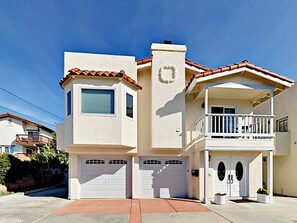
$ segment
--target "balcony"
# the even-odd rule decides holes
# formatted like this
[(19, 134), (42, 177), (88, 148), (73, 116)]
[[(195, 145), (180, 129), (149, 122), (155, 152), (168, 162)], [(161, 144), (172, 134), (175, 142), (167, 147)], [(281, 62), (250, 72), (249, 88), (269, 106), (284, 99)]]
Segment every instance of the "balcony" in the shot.
[(51, 139), (45, 136), (38, 134), (39, 135), (23, 134), (17, 134), (16, 137), (16, 142), (17, 144), (26, 145), (41, 145), (49, 143)]
[(274, 116), (270, 115), (261, 115), (239, 114), (206, 114), (196, 121), (196, 130), (198, 135), (198, 139), (203, 137), (210, 138), (226, 138), (233, 139), (231, 138), (240, 139), (265, 139), (274, 137), (273, 130), (273, 122)]

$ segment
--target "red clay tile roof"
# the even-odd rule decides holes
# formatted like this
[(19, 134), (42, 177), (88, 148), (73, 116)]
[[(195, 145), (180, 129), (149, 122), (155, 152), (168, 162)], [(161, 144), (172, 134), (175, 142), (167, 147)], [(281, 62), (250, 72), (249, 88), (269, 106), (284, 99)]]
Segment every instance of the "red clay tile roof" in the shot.
[(187, 89), (193, 80), (194, 79), (195, 79), (212, 75), (223, 72), (228, 71), (234, 70), (245, 67), (250, 69), (258, 71), (276, 78), (286, 81), (290, 83), (294, 83), (294, 81), (293, 80), (286, 77), (273, 72), (255, 65), (248, 62), (248, 60), (243, 60), (242, 62), (220, 67), (219, 68), (211, 69), (208, 71), (203, 72), (195, 74), (194, 74), (192, 78), (188, 84), (186, 88)]
[[(187, 59), (185, 59), (185, 63), (191, 66), (195, 67), (199, 69), (201, 69), (205, 71), (209, 71), (211, 69), (207, 67), (197, 63), (189, 60)], [(145, 64), (151, 62), (152, 62), (152, 57), (147, 57), (149, 58), (144, 58), (136, 61), (138, 66), (139, 65)]]
[(29, 120), (18, 116), (14, 115), (10, 113), (3, 113), (5, 114), (0, 114), (0, 119), (3, 118), (8, 117), (20, 120), (21, 121), (32, 124), (45, 130), (51, 133), (52, 133), (55, 131), (45, 126), (35, 122)]
[(136, 61), (137, 63), (137, 65), (145, 64), (151, 62), (152, 62), (152, 57), (147, 57), (149, 58), (144, 58)]
[(78, 68), (74, 68), (68, 71), (70, 72), (62, 79), (61, 79), (59, 83), (62, 88), (63, 86), (63, 84), (72, 76), (84, 76), (103, 77), (116, 77), (121, 78), (133, 85), (139, 89), (142, 89), (142, 87), (134, 80), (127, 75), (126, 75), (124, 71), (122, 69), (120, 72), (104, 71), (85, 70), (81, 70)]
[(185, 59), (185, 63), (191, 66), (193, 66), (199, 69), (201, 69), (207, 71), (211, 70), (211, 69), (205, 66), (189, 60), (187, 59)]

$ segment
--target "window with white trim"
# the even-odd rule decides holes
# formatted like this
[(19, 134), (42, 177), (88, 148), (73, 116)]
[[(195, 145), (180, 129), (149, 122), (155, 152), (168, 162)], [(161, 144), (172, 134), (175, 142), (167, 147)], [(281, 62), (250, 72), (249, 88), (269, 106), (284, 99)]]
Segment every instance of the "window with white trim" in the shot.
[(288, 117), (287, 117), (280, 119), (276, 121), (277, 131), (278, 132), (287, 132), (288, 130)]
[(5, 153), (11, 153), (11, 154), (15, 153), (15, 145), (10, 145), (12, 146), (5, 146)]
[(114, 90), (108, 89), (82, 89), (81, 108), (81, 112), (84, 113), (106, 114), (113, 114), (115, 113), (115, 109)]
[(133, 118), (133, 96), (131, 94), (127, 93), (126, 94), (126, 116), (132, 118)]
[(72, 109), (72, 100), (71, 97), (72, 99), (71, 95), (71, 91), (68, 91), (67, 94), (67, 116), (71, 115)]

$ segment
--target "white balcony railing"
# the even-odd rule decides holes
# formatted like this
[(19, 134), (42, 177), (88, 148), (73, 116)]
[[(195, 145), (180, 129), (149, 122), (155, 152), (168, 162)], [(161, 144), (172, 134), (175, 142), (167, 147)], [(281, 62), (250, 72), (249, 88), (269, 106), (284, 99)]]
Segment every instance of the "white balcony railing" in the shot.
[(243, 138), (247, 139), (268, 138), (274, 138), (273, 129), (273, 122), (274, 116), (270, 115), (261, 115), (239, 114), (206, 114), (196, 121), (196, 130), (199, 138), (205, 136), (205, 137), (220, 138)]

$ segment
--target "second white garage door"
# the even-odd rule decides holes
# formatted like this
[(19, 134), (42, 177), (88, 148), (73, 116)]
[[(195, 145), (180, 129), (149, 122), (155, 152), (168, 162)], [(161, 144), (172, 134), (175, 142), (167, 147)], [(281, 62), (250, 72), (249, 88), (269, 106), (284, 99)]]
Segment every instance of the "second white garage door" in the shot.
[(131, 158), (109, 158), (95, 157), (89, 158), (81, 157), (81, 198), (127, 198), (131, 197)]
[(140, 160), (140, 192), (142, 198), (167, 197), (187, 197), (187, 167), (186, 158), (182, 158), (146, 157), (142, 157)]

